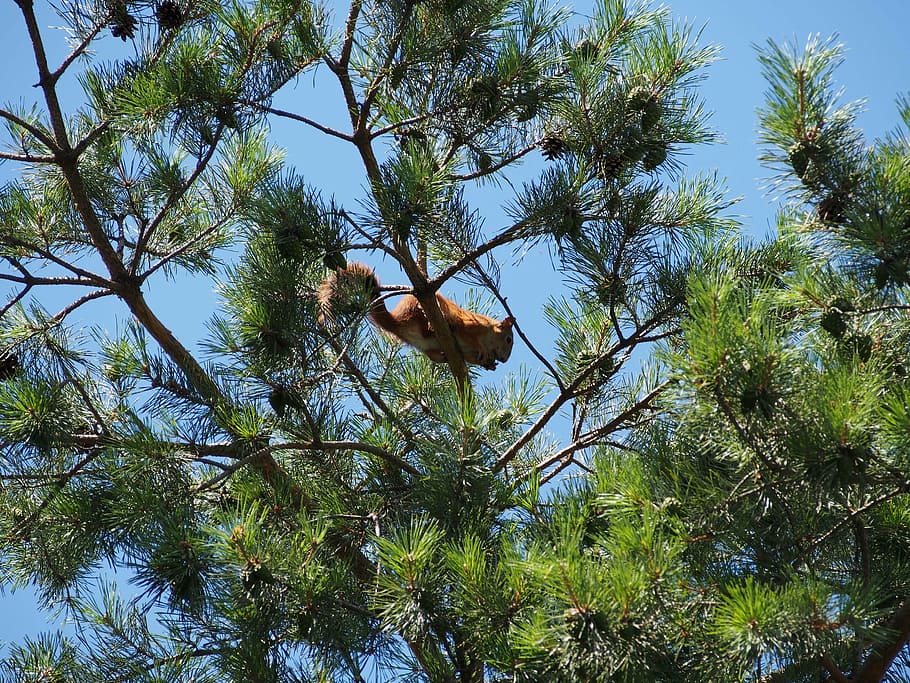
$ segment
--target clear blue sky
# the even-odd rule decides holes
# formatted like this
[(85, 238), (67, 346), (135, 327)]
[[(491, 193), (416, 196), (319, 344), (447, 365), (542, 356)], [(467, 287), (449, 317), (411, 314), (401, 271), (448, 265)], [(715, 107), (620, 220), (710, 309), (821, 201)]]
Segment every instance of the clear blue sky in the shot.
[[(910, 91), (910, 48), (907, 33), (910, 22), (909, 0), (765, 0), (759, 2), (728, 0), (679, 0), (669, 3), (674, 15), (704, 26), (703, 41), (723, 45), (723, 59), (710, 69), (703, 91), (709, 109), (715, 112), (712, 124), (727, 142), (697, 151), (685, 159), (690, 172), (715, 169), (727, 179), (731, 196), (744, 195), (744, 201), (735, 208), (750, 235), (769, 235), (776, 205), (758, 189), (766, 172), (756, 162), (756, 109), (762, 101), (763, 84), (752, 44), (762, 44), (769, 37), (779, 41), (796, 39), (802, 44), (810, 33), (837, 34), (848, 49), (846, 62), (837, 75), (848, 99), (868, 98), (867, 112), (859, 118), (870, 139), (898, 126), (894, 99), (897, 92)], [(278, 130), (280, 144), (288, 148), (288, 160), (327, 194), (343, 198), (356, 196), (361, 180), (351, 187), (350, 169), (357, 168), (354, 156), (336, 141), (327, 141), (295, 126), (290, 132)], [(31, 86), (37, 79), (18, 9), (8, 0), (0, 5), (0, 102), (34, 101), (39, 93)], [(152, 305), (164, 310), (165, 319), (193, 343), (199, 320), (207, 318), (217, 302), (207, 282), (201, 289), (190, 291), (169, 284), (151, 293)], [(0, 644), (49, 629), (47, 617), (36, 610), (33, 594), (28, 589), (0, 595)], [(522, 291), (522, 298), (514, 297), (520, 322), (534, 317), (549, 293), (530, 279), (535, 273), (520, 269), (504, 271), (504, 290)], [(318, 100), (307, 93), (314, 81), (305, 77), (282, 106), (288, 107), (314, 104)], [(66, 52), (60, 31), (46, 31), (47, 41), (58, 41), (52, 63)], [(0, 183), (7, 179), (15, 169), (10, 165), (0, 166)], [(578, 12), (590, 13), (591, 1), (575, 3)], [(44, 13), (45, 25), (60, 25), (53, 15)], [(108, 36), (102, 45), (109, 46), (121, 43)], [(44, 0), (35, 0), (37, 6), (48, 6)], [(490, 207), (491, 216), (498, 213), (495, 207)]]

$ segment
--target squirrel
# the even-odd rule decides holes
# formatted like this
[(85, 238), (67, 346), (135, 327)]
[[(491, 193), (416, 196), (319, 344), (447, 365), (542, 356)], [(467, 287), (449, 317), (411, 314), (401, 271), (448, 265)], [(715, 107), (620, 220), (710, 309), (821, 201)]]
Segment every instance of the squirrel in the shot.
[[(372, 304), (367, 316), (371, 322), (389, 335), (422, 352), (433, 362), (445, 362), (446, 358), (417, 298), (410, 294), (405, 295), (392, 312), (388, 310), (380, 296), (380, 284), (372, 268), (361, 263), (350, 263), (329, 274), (318, 289), (317, 298), (320, 309), (319, 322), (324, 325), (333, 321), (336, 313), (351, 293), (356, 291), (365, 292)], [(497, 361), (505, 363), (510, 356), (514, 341), (512, 329), (514, 318), (508, 317), (500, 321), (487, 316), (469, 311), (437, 293), (436, 300), (462, 352), (466, 363), (480, 366), (488, 370), (495, 370)]]

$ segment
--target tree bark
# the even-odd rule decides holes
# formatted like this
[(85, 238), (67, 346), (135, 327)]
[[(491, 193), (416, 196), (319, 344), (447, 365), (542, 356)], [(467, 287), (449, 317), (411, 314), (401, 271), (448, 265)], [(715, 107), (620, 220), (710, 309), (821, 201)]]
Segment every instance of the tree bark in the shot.
[(882, 626), (894, 634), (890, 642), (881, 645), (872, 652), (855, 676), (851, 679), (853, 683), (880, 683), (895, 659), (910, 640), (910, 601), (905, 601), (901, 607)]

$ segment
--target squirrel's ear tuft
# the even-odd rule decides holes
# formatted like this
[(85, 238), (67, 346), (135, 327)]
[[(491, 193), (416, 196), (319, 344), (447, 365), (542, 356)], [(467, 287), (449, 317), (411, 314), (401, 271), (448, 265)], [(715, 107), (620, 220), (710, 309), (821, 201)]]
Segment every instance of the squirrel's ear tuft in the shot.
[(507, 327), (511, 327), (516, 321), (514, 317), (510, 316), (503, 319), (502, 324), (503, 326)]

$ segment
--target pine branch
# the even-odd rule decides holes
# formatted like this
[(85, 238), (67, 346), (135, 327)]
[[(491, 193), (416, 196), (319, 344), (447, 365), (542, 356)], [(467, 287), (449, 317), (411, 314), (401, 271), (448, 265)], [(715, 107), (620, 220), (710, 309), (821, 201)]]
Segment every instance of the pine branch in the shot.
[(414, 8), (417, 4), (416, 0), (406, 0), (402, 16), (395, 33), (389, 42), (384, 60), (376, 76), (366, 90), (360, 110), (359, 128), (364, 128), (368, 126), (368, 120), (372, 105), (382, 83), (386, 78), (409, 23)]
[(320, 123), (303, 115), (269, 106), (260, 103), (249, 101), (242, 102), (261, 111), (283, 118), (285, 118), (303, 123), (326, 134), (349, 142), (353, 142), (352, 136)]
[(876, 647), (863, 666), (851, 680), (851, 683), (880, 683), (901, 651), (910, 641), (910, 600), (907, 600), (883, 625), (884, 630), (895, 635), (883, 646)]
[[(362, 4), (361, 0), (352, 0), (345, 28), (345, 37), (340, 58), (336, 61), (326, 56), (327, 63), (339, 81), (352, 125), (352, 141), (361, 156), (373, 194), (377, 196), (382, 192), (382, 174), (372, 146), (372, 137), (368, 128), (369, 114), (369, 105), (364, 101), (363, 106), (358, 102), (348, 68), (358, 20)], [(424, 312), (453, 374), (459, 393), (465, 394), (471, 391), (467, 368), (463, 354), (450, 328), (441, 312), (435, 295), (436, 289), (429, 284), (426, 274), (415, 260), (406, 242), (394, 233), (392, 237), (396, 258), (413, 286), (413, 292)]]
[[(430, 284), (426, 275), (415, 260), (407, 244), (396, 232), (392, 237), (396, 258), (413, 286), (413, 294), (420, 304), (425, 314), (455, 379), (456, 386), (460, 394), (465, 395), (471, 391), (467, 368), (461, 348), (456, 342), (453, 334), (440, 309), (435, 295), (438, 288)], [(368, 135), (355, 130), (355, 144), (361, 154), (374, 194), (378, 194), (382, 186), (381, 172), (372, 148)]]
[(451, 110), (451, 107), (447, 108), (441, 108), (407, 118), (397, 122), (388, 124), (379, 128), (371, 129), (371, 140), (382, 136), (427, 120), (432, 120), (442, 114)]
[[(216, 476), (196, 486), (196, 492), (212, 489), (243, 467), (273, 453), (289, 450), (318, 451), (328, 452), (339, 451), (351, 451), (368, 453), (376, 456), (412, 475), (418, 476), (422, 473), (412, 465), (386, 450), (374, 445), (361, 442), (345, 441), (331, 441), (311, 440), (309, 441), (298, 441), (273, 444), (253, 452), (227, 467)], [(316, 506), (312, 501), (307, 505), (308, 509), (315, 510)]]
[[(29, 288), (36, 286), (49, 285), (74, 285), (86, 287), (91, 286), (97, 286), (97, 282), (93, 280), (87, 280), (77, 277), (39, 277), (33, 275), (26, 270), (24, 275), (18, 276), (4, 273), (0, 273), (0, 280), (22, 284)], [(6, 260), (14, 265), (15, 268), (20, 266), (15, 260), (7, 257), (2, 257)]]
[(49, 155), (35, 155), (27, 153), (19, 154), (4, 152), (0, 152), (0, 159), (25, 163), (44, 163), (49, 164), (56, 163), (56, 157)]
[(0, 310), (0, 318), (1, 318), (30, 292), (32, 285), (28, 284), (16, 293)]
[(26, 0), (17, 0), (25, 20), (28, 30), (39, 75), (39, 83), (42, 89), (52, 127), (54, 139), (48, 140), (72, 195), (74, 203), (94, 246), (109, 272), (114, 283), (124, 281), (128, 274), (117, 254), (108, 240), (98, 219), (78, 168), (78, 158), (70, 144), (62, 110), (53, 80), (49, 71), (43, 40), (32, 3)]
[(25, 539), (29, 537), (31, 527), (39, 518), (44, 511), (65, 488), (69, 481), (100, 455), (102, 451), (93, 451), (88, 453), (67, 471), (55, 479), (54, 487), (50, 493), (46, 495), (36, 508), (28, 515), (20, 521), (11, 529), (8, 540)]
[[(140, 289), (141, 281), (127, 269), (108, 239), (93, 206), (78, 166), (78, 158), (69, 142), (60, 104), (47, 64), (46, 54), (33, 6), (25, 0), (17, 0), (26, 21), (54, 134), (55, 153), (63, 175), (72, 195), (74, 203), (92, 243), (111, 276), (111, 290), (124, 301), (138, 321), (158, 343), (163, 350), (180, 368), (212, 408), (228, 403), (219, 387), (189, 351), (152, 311)], [(267, 452), (251, 462), (268, 482), (280, 487), (287, 483), (288, 475)], [(303, 508), (312, 509), (313, 504), (298, 487), (289, 485), (288, 489)]]
[(352, 0), (346, 20), (345, 25), (345, 35), (339, 59), (335, 66), (345, 71), (349, 64), (354, 43), (358, 20), (362, 7), (362, 0)]
[(74, 148), (74, 155), (79, 156), (83, 153), (99, 138), (109, 130), (111, 123), (108, 119), (97, 124)]
[(412, 443), (416, 440), (416, 436), (410, 428), (401, 421), (399, 415), (391, 409), (370, 381), (350, 357), (347, 352), (333, 337), (327, 341), (343, 363), (347, 372), (356, 378), (361, 388), (370, 397), (372, 404), (362, 401), (366, 408), (373, 413), (375, 406), (397, 427), (406, 438), (408, 443)]
[(429, 281), (430, 285), (437, 289), (446, 281), (463, 270), (469, 265), (476, 262), (478, 258), (498, 247), (506, 245), (525, 237), (528, 226), (528, 221), (519, 221), (470, 251), (466, 251), (456, 262), (443, 269), (436, 277)]
[(905, 482), (898, 487), (880, 495), (863, 505), (850, 511), (849, 515), (839, 521), (827, 531), (809, 543), (805, 549), (805, 553), (810, 553), (828, 540), (846, 526), (853, 522), (870, 509), (906, 493), (910, 490), (910, 482)]
[(588, 448), (596, 443), (606, 436), (619, 429), (636, 415), (644, 410), (648, 409), (667, 388), (674, 383), (670, 380), (665, 380), (643, 397), (602, 425), (581, 435), (570, 444), (553, 455), (537, 464), (534, 468), (534, 472), (541, 473), (554, 464), (567, 458), (578, 451)]
[[(363, 247), (367, 249), (378, 250), (394, 258), (395, 256), (395, 251), (387, 246), (376, 238), (372, 236), (352, 218), (348, 212), (343, 209), (341, 209), (336, 213), (360, 235), (368, 241), (368, 246)], [(349, 245), (349, 248), (358, 248), (353, 245)]]
[[(59, 150), (54, 139), (38, 128), (15, 114), (7, 110), (0, 109), (0, 118), (4, 118), (27, 131), (49, 149), (54, 153), (49, 156), (42, 156), (36, 159), (43, 161), (56, 161)], [(30, 161), (37, 158), (26, 155), (24, 159), (15, 159), (18, 160)]]
[[(150, 221), (148, 225), (141, 228), (134, 251), (133, 259), (129, 265), (129, 272), (135, 275), (141, 262), (147, 244), (154, 234), (161, 223), (168, 215), (176, 204), (188, 191), (206, 168), (214, 155), (225, 128), (224, 124), (219, 124), (213, 135), (213, 139), (205, 155), (200, 158), (192, 172), (178, 188), (170, 193), (154, 218)], [(145, 280), (153, 273), (184, 252), (198, 240), (214, 231), (217, 227), (213, 226), (208, 230), (197, 236), (186, 244), (163, 257), (139, 276), (140, 280)]]
[[(463, 257), (457, 262), (440, 273), (431, 283), (441, 285), (445, 280), (464, 269), (468, 265), (472, 263), (488, 288), (503, 307), (507, 316), (513, 319), (513, 329), (526, 346), (548, 371), (560, 391), (564, 390), (565, 386), (555, 367), (550, 362), (536, 347), (524, 332), (513, 312), (488, 273), (476, 263), (476, 258), (482, 254), (481, 250), (496, 241), (498, 237), (494, 238), (470, 253), (471, 258)], [(500, 239), (507, 233), (511, 233), (524, 226), (524, 222), (514, 225), (499, 235)]]
[(478, 170), (472, 173), (455, 175), (452, 178), (459, 181), (466, 181), (479, 179), (493, 174), (504, 168), (510, 166), (531, 152), (538, 148), (538, 144), (536, 142), (519, 150), (484, 169)]
[[(161, 257), (144, 271), (136, 277), (141, 282), (147, 279), (158, 270), (162, 268), (172, 261), (188, 251), (195, 245), (205, 238), (215, 233), (219, 230), (230, 220), (230, 216), (225, 216), (219, 221), (215, 223), (196, 235), (191, 239)], [(137, 263), (139, 259), (139, 254), (137, 251), (133, 263)], [(149, 250), (144, 253), (152, 253)]]
[[(524, 343), (525, 345), (544, 367), (552, 378), (556, 384), (557, 388), (561, 391), (565, 389), (565, 385), (557, 370), (542, 352), (541, 353), (525, 333), (507, 302), (506, 298), (502, 296), (498, 289), (491, 287), (494, 296), (501, 304), (507, 316), (513, 320), (513, 330)], [(485, 272), (483, 275), (489, 286), (492, 284)]]
[[(497, 472), (507, 465), (548, 423), (567, 402), (577, 397), (582, 387), (589, 383), (592, 374), (599, 371), (599, 363), (593, 362), (563, 389), (533, 424), (501, 455), (492, 468), (492, 472)], [(630, 352), (641, 342), (665, 337), (668, 333), (662, 333), (658, 335), (650, 335), (651, 331), (661, 325), (667, 314), (667, 310), (663, 310), (640, 326), (631, 336), (620, 340), (600, 356), (600, 360), (611, 358), (626, 350)]]
[[(58, 325), (64, 321), (67, 316), (85, 304), (93, 300), (114, 294), (112, 291), (105, 289), (90, 292), (77, 299), (59, 311), (47, 320), (45, 327), (39, 328), (33, 326), (32, 330), (28, 336), (18, 339), (16, 343), (19, 344), (38, 335), (54, 326)], [(4, 306), (3, 314), (16, 302), (14, 301)]]
[(54, 72), (48, 73), (47, 77), (51, 85), (55, 85), (57, 81), (61, 78), (70, 65), (79, 57), (84, 54), (90, 44), (105, 26), (105, 22), (100, 21), (95, 26), (71, 52), (67, 55)]
[[(559, 466), (544, 475), (540, 479), (540, 485), (544, 486), (569, 467), (573, 465), (588, 474), (593, 474), (594, 470), (582, 461), (577, 459), (572, 454), (564, 457)], [(516, 480), (520, 482), (524, 481), (527, 477)]]
[[(99, 287), (112, 288), (113, 282), (93, 272), (81, 268), (57, 256), (47, 248), (40, 247), (32, 242), (22, 240), (9, 234), (3, 234), (0, 238), (0, 242), (19, 247), (33, 252), (42, 258), (58, 266), (71, 272), (79, 278), (83, 279), (87, 285)], [(3, 258), (11, 263), (15, 261), (12, 257), (4, 255)], [(21, 272), (25, 267), (19, 268)]]

